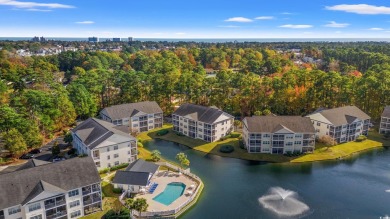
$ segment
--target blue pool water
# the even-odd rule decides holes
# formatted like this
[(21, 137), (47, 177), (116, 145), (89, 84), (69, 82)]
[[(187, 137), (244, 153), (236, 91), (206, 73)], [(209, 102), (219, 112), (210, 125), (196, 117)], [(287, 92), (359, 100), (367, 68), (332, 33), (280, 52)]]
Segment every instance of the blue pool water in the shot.
[(182, 183), (179, 183), (175, 182), (173, 183), (169, 183), (162, 193), (159, 194), (155, 197), (152, 199), (163, 204), (167, 206), (171, 204), (173, 202), (183, 194), (186, 187), (186, 185)]

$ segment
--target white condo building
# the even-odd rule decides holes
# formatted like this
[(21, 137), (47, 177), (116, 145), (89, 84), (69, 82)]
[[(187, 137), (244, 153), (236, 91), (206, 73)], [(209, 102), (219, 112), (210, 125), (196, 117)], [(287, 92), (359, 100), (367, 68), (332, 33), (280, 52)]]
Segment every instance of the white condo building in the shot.
[(247, 117), (243, 119), (243, 138), (244, 144), (249, 153), (259, 153), (282, 154), (300, 152), (298, 153), (313, 152), (315, 145), (315, 130), (309, 118), (297, 116), (273, 116), (257, 116)]
[(100, 117), (104, 120), (108, 122), (112, 123), (117, 126), (123, 126), (119, 129), (126, 132), (142, 132), (150, 130), (156, 128), (162, 127), (163, 123), (163, 111), (155, 101), (143, 101), (145, 102), (130, 103), (126, 104), (116, 105), (104, 108), (100, 113)]
[(181, 133), (187, 136), (192, 138), (201, 139), (208, 142), (212, 142), (216, 141), (230, 133), (233, 129), (234, 117), (231, 115), (217, 108), (197, 105), (186, 103), (188, 104), (183, 104), (172, 114), (173, 130)]
[(76, 148), (79, 154), (85, 154), (93, 158), (94, 161), (98, 170), (115, 166), (125, 163), (131, 163), (137, 160), (137, 143), (136, 139), (127, 133), (120, 131), (111, 123), (101, 120), (93, 118), (89, 118), (71, 130), (73, 138), (73, 147)]
[(329, 109), (320, 109), (311, 114), (305, 117), (310, 118), (316, 130), (316, 137), (320, 138), (324, 136), (329, 136), (333, 139), (338, 143), (353, 141), (360, 135), (368, 135), (368, 131), (370, 123), (370, 116), (369, 116), (361, 110), (355, 106), (347, 106), (343, 107)]
[(383, 113), (381, 115), (380, 127), (379, 131), (381, 135), (382, 134), (390, 133), (390, 106), (386, 106), (384, 109)]
[(0, 219), (63, 219), (78, 218), (102, 210), (102, 202), (100, 181), (100, 177), (95, 167), (93, 160), (88, 156), (83, 158), (75, 158), (64, 161), (54, 163), (36, 160), (30, 160), (16, 171), (0, 175)]

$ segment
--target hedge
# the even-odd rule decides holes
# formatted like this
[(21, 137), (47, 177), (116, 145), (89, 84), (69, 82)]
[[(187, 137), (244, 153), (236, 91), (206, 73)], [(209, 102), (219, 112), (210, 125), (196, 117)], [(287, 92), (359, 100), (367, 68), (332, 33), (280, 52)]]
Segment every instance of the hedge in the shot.
[(358, 136), (358, 138), (356, 140), (356, 142), (361, 142), (366, 140), (368, 138), (366, 136), (362, 135)]
[(99, 171), (99, 174), (103, 174), (108, 172), (109, 171), (113, 171), (127, 167), (129, 165), (128, 163), (124, 163), (110, 168), (105, 168)]
[(122, 193), (122, 189), (120, 188), (112, 188), (112, 192), (116, 194), (121, 194)]
[(232, 153), (234, 151), (234, 147), (231, 145), (222, 145), (219, 150), (220, 152), (225, 153)]
[(169, 130), (165, 129), (158, 131), (156, 135), (158, 136), (162, 136), (168, 134), (169, 132)]
[(230, 136), (232, 138), (238, 138), (242, 135), (239, 133), (231, 133)]

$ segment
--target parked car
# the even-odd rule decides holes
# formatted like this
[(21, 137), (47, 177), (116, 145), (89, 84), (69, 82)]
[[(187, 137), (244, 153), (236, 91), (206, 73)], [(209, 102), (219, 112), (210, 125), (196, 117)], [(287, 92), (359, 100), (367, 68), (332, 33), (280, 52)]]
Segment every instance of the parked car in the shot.
[(47, 150), (47, 151), (51, 151), (52, 149), (52, 147), (48, 147)]
[(65, 158), (63, 157), (57, 156), (53, 158), (53, 163), (65, 160)]
[(35, 155), (28, 153), (27, 154), (23, 154), (20, 158), (21, 159), (31, 159), (35, 157)]
[(42, 152), (42, 150), (40, 149), (34, 149), (30, 151), (30, 154), (38, 154)]

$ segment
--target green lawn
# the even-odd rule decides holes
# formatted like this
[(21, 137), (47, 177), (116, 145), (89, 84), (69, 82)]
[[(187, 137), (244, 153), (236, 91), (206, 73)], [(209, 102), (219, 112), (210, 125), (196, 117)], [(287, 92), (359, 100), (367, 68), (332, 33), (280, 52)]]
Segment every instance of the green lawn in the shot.
[[(165, 124), (163, 128), (155, 129), (148, 132), (145, 132), (138, 135), (137, 138), (145, 142), (150, 140), (156, 138), (178, 143), (189, 147), (195, 150), (203, 152), (217, 155), (225, 157), (229, 157), (241, 159), (258, 161), (275, 162), (289, 162), (292, 158), (281, 155), (264, 154), (252, 153), (248, 153), (246, 150), (239, 147), (239, 142), (237, 138), (231, 138), (221, 141), (213, 142), (209, 143), (199, 139), (195, 139), (184, 136), (178, 136), (172, 129), (173, 126), (170, 124)], [(218, 150), (221, 145), (232, 145), (234, 148), (234, 152), (230, 153), (223, 153)], [(157, 136), (157, 132), (162, 129), (168, 129), (169, 133), (165, 135), (161, 136)]]
[(390, 145), (388, 140), (384, 140), (382, 136), (376, 132), (369, 132), (368, 139), (362, 142), (351, 142), (345, 143), (330, 147), (319, 147), (318, 148), (316, 144), (316, 150), (311, 154), (304, 155), (291, 161), (292, 163), (308, 162), (326, 160), (330, 160), (342, 158), (346, 157), (359, 152), (375, 148), (382, 147), (385, 145)]

